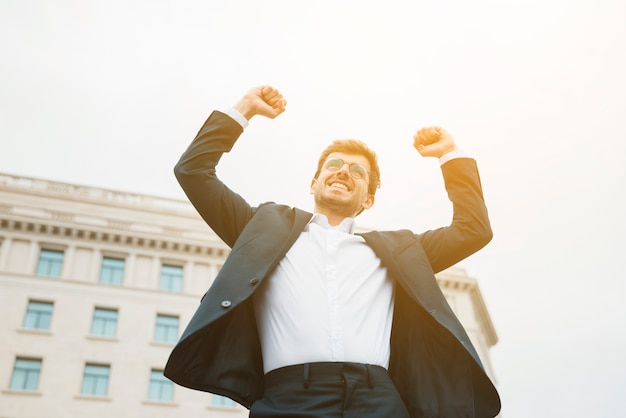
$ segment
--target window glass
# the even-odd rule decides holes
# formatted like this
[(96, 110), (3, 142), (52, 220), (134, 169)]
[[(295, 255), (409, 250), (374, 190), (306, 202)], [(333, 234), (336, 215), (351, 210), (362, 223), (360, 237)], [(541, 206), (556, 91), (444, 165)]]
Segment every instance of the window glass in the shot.
[(150, 382), (149, 386), (148, 399), (152, 400), (161, 401), (173, 401), (173, 382), (166, 378), (163, 374), (163, 370), (152, 370), (150, 376)]
[(233, 407), (235, 406), (235, 402), (231, 399), (230, 398), (214, 394), (212, 394), (211, 397), (211, 401), (212, 405), (218, 406), (229, 407)]
[(82, 386), (81, 390), (81, 394), (85, 395), (102, 396), (106, 396), (108, 391), (108, 386), (110, 367), (105, 365), (99, 365), (87, 364), (85, 367)]
[(123, 285), (125, 260), (116, 258), (104, 257), (102, 261), (101, 269), (100, 274), (100, 283), (116, 285)]
[(114, 337), (116, 335), (116, 331), (118, 318), (118, 311), (114, 309), (95, 308), (93, 316), (91, 331), (91, 335), (96, 336)]
[(37, 329), (46, 330), (50, 329), (50, 326), (53, 308), (53, 304), (48, 302), (29, 301), (23, 325), (24, 328), (29, 329)]
[(41, 368), (41, 359), (29, 359), (17, 358), (15, 362), (14, 368), (10, 384), (10, 389), (15, 390), (26, 390), (35, 391), (38, 387)]
[(162, 265), (161, 269), (160, 282), (159, 286), (160, 290), (175, 292), (182, 292), (183, 268), (180, 266)]
[(61, 276), (62, 267), (64, 255), (63, 251), (58, 251), (42, 249), (40, 254), (36, 271), (36, 275), (41, 276), (45, 276), (57, 278)]
[(175, 316), (161, 315), (157, 315), (154, 340), (155, 342), (176, 343), (178, 336), (179, 318)]

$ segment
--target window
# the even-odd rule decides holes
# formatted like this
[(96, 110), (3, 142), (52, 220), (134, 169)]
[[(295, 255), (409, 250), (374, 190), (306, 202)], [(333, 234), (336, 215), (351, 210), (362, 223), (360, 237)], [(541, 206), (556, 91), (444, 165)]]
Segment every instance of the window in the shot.
[(81, 390), (81, 394), (85, 395), (100, 396), (106, 396), (108, 391), (108, 384), (110, 371), (110, 367), (107, 365), (101, 365), (87, 364), (85, 367), (82, 386)]
[(41, 359), (31, 359), (17, 358), (15, 362), (13, 373), (10, 384), (10, 390), (25, 390), (35, 391), (38, 387), (41, 368)]
[(182, 288), (183, 270), (181, 266), (162, 265), (161, 269), (160, 284), (160, 290), (175, 292), (181, 292)]
[(120, 285), (123, 283), (124, 275), (124, 270), (125, 260), (116, 258), (104, 257), (102, 261), (101, 269), (100, 274), (100, 283), (116, 285)]
[(24, 328), (29, 329), (35, 329), (46, 330), (50, 329), (50, 326), (53, 308), (53, 304), (48, 302), (29, 301), (23, 325)]
[(211, 401), (212, 405), (216, 406), (229, 407), (233, 407), (235, 406), (235, 402), (229, 398), (222, 396), (214, 394), (211, 394)]
[(173, 382), (166, 378), (163, 374), (163, 370), (152, 370), (150, 376), (150, 380), (148, 396), (148, 400), (163, 401), (173, 401)]
[(174, 343), (177, 341), (178, 335), (179, 319), (177, 316), (157, 315), (154, 340), (155, 342)]
[(36, 271), (36, 276), (45, 276), (57, 278), (61, 276), (64, 253), (61, 251), (50, 250), (42, 249), (40, 253), (39, 259)]
[(95, 308), (92, 321), (91, 332), (91, 336), (115, 337), (118, 317), (118, 311), (114, 309)]

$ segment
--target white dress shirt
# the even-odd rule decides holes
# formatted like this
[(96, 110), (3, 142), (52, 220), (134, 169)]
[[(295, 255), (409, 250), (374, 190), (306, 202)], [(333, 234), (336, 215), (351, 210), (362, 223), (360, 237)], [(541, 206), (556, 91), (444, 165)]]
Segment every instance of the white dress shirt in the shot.
[(254, 294), (255, 312), (262, 349), (265, 372), (288, 365), (325, 361), (349, 361), (388, 367), (390, 351), (390, 338), (394, 300), (394, 286), (380, 260), (360, 236), (354, 234), (354, 219), (348, 217), (337, 227), (330, 226), (325, 215), (315, 214), (304, 230), (274, 271)]

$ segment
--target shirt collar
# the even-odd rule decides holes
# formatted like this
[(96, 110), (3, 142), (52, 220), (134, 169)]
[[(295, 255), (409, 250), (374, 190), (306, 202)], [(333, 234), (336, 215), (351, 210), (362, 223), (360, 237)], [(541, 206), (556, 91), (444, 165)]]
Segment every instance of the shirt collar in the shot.
[(354, 234), (355, 226), (355, 219), (350, 217), (346, 218), (338, 225), (334, 227), (330, 225), (326, 216), (319, 213), (315, 213), (312, 217), (307, 225), (308, 230), (308, 224), (314, 223), (319, 226), (325, 229), (333, 229), (349, 234)]

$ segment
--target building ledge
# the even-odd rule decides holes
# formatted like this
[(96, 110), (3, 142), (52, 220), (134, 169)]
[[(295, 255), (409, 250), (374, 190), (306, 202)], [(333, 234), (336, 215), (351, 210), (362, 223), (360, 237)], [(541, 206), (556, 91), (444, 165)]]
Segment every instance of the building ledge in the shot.
[(119, 342), (119, 339), (116, 337), (115, 336), (111, 337), (103, 336), (87, 335), (85, 339), (97, 341), (112, 342)]
[(18, 333), (36, 335), (48, 336), (52, 336), (53, 334), (50, 330), (46, 329), (40, 329), (22, 328), (18, 328), (17, 331)]
[(2, 390), (2, 393), (8, 395), (29, 396), (35, 396), (39, 397), (43, 395), (43, 393), (38, 391), (26, 390), (21, 390), (10, 389), (6, 390)]
[(209, 405), (206, 409), (216, 411), (220, 411), (234, 413), (238, 413), (242, 410), (241, 409), (238, 405), (232, 406), (230, 406)]
[(104, 396), (88, 395), (79, 394), (74, 396), (74, 399), (79, 400), (96, 401), (100, 401), (111, 402), (113, 398), (106, 396)]
[(147, 405), (161, 406), (168, 407), (178, 407), (178, 403), (171, 401), (165, 401), (149, 400), (147, 399), (142, 401), (142, 404)]

